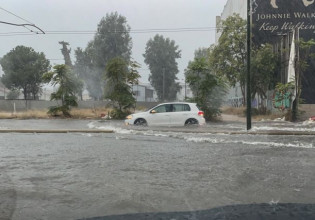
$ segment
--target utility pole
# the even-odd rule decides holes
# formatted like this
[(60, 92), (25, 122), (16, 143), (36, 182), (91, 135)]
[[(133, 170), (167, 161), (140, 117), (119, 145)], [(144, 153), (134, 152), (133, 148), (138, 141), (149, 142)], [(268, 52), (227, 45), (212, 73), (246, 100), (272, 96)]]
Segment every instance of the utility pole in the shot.
[(163, 103), (165, 100), (165, 68), (163, 68)]
[(185, 82), (184, 81), (185, 85), (184, 83), (185, 88), (185, 102), (187, 98), (186, 87), (186, 77), (184, 78)]
[(247, 100), (247, 130), (250, 130), (252, 125), (251, 122), (251, 88), (250, 90), (251, 82), (251, 75), (250, 77), (251, 71), (251, 0), (247, 0), (247, 79), (246, 84), (247, 88), (246, 92)]

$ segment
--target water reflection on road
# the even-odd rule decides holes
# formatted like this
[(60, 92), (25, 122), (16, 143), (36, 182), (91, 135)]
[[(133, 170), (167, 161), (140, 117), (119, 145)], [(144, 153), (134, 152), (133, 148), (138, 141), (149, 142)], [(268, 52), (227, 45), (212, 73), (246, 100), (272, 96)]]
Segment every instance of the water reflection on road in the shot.
[[(73, 133), (65, 134), (0, 134), (0, 183), (1, 213), (14, 219), (79, 219), (110, 215), (152, 212), (165, 212), (202, 210), (229, 205), (261, 203), (314, 203), (315, 193), (315, 151), (314, 146), (315, 140), (314, 136), (283, 136), (211, 134), (206, 131), (213, 129), (219, 130), (227, 127), (225, 123), (209, 124), (204, 127), (181, 128), (125, 127), (122, 122), (92, 121), (61, 121), (20, 121), (14, 125), (4, 121), (1, 126), (11, 129), (18, 126), (42, 128), (104, 129), (114, 129), (116, 133), (110, 134)], [(289, 127), (280, 122), (272, 123), (260, 123), (255, 127)], [(234, 130), (244, 129), (242, 123), (228, 123), (229, 129)], [(301, 124), (295, 128), (313, 129), (312, 126)]]

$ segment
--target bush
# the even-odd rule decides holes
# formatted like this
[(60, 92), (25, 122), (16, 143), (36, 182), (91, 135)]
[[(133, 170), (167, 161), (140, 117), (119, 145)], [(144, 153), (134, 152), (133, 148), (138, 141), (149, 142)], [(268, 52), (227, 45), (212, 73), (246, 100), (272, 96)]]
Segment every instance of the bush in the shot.
[(10, 100), (17, 99), (19, 98), (20, 92), (19, 90), (12, 90), (7, 94), (6, 98)]
[[(252, 116), (265, 115), (269, 115), (272, 113), (268, 110), (265, 109), (267, 108), (258, 108), (260, 109), (255, 108), (251, 108), (251, 114)], [(244, 116), (248, 115), (247, 114), (247, 109), (245, 109), (244, 112)]]
[(218, 120), (218, 116), (222, 115), (221, 114), (221, 111), (218, 109), (214, 109), (203, 107), (201, 107), (201, 109), (204, 113), (204, 117), (206, 120), (207, 121), (216, 121)]
[(128, 110), (123, 111), (118, 109), (113, 109), (110, 113), (110, 117), (113, 119), (125, 119), (127, 115), (131, 114), (132, 113)]

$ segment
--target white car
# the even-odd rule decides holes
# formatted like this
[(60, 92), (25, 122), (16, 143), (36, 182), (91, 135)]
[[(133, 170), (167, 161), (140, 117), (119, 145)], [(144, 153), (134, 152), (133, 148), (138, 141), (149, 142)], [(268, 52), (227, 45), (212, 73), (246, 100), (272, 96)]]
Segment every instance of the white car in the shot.
[(127, 116), (125, 121), (126, 125), (159, 126), (172, 126), (197, 125), (204, 125), (205, 123), (204, 112), (199, 110), (199, 109), (195, 103), (177, 102), (172, 103), (163, 103), (156, 106), (152, 108), (145, 112), (138, 113), (132, 114)]

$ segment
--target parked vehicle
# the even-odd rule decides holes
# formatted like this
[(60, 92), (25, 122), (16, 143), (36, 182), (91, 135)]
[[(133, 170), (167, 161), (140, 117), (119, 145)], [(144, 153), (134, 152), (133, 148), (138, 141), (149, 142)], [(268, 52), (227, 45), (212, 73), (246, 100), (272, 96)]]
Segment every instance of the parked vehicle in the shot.
[(163, 103), (156, 106), (144, 112), (132, 114), (127, 116), (125, 121), (126, 125), (132, 125), (153, 126), (173, 126), (196, 125), (204, 125), (205, 123), (204, 112), (199, 110), (196, 104), (197, 103), (177, 102), (170, 103)]

